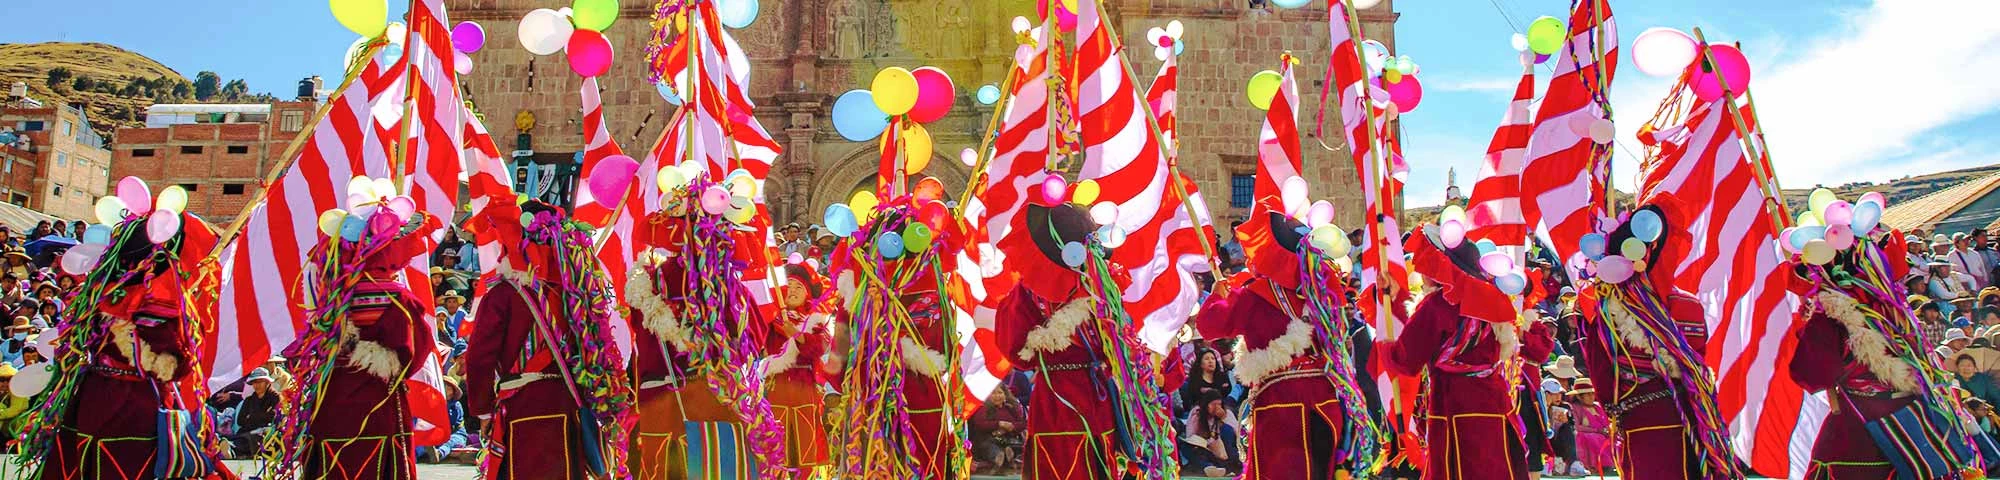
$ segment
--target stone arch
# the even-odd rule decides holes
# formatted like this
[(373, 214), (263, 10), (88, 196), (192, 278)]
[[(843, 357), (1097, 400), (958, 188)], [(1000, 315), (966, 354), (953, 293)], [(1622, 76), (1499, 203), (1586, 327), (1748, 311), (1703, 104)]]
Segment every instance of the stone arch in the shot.
[[(816, 224), (829, 204), (845, 202), (852, 193), (871, 185), (879, 169), (876, 143), (871, 142), (857, 143), (845, 154), (839, 156), (837, 160), (815, 169), (819, 174), (807, 199), (806, 218)], [(957, 151), (967, 146), (939, 143), (934, 149), (930, 163), (922, 173), (936, 178), (945, 185), (947, 194), (954, 198), (963, 191), (971, 171), (957, 159), (936, 152)]]

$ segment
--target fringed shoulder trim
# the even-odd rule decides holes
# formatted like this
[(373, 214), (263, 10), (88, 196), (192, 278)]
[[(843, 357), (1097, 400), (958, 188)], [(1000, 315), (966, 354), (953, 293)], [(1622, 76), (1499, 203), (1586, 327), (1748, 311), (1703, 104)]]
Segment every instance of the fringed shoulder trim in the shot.
[[(1257, 384), (1270, 375), (1279, 371), (1290, 365), (1299, 355), (1304, 353), (1312, 346), (1313, 336), (1313, 327), (1304, 321), (1293, 319), (1289, 323), (1285, 334), (1271, 341), (1265, 348), (1241, 352), (1238, 356), (1234, 373), (1238, 380), (1246, 385)], [(1239, 347), (1245, 342), (1238, 342)]]
[(1080, 298), (1065, 304), (1049, 315), (1045, 323), (1031, 330), (1027, 335), (1024, 347), (1018, 354), (1025, 360), (1033, 360), (1039, 353), (1060, 351), (1074, 346), (1076, 330), (1094, 314), (1093, 302), (1086, 298)]
[(1847, 348), (1854, 358), (1879, 379), (1901, 392), (1914, 393), (1918, 391), (1914, 367), (1891, 354), (1886, 336), (1869, 325), (1859, 302), (1850, 296), (1822, 288), (1816, 296), (1818, 307), (1826, 314), (1840, 323), (1847, 333)]

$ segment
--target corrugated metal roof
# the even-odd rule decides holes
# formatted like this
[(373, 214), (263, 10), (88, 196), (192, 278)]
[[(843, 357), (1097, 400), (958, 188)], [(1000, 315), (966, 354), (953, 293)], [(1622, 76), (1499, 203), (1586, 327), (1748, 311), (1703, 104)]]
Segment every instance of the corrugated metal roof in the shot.
[(2000, 172), (1979, 177), (1921, 197), (1892, 206), (1883, 214), (1882, 223), (1898, 230), (1907, 231), (1930, 226), (1967, 206), (2000, 185)]
[(17, 234), (24, 234), (31, 231), (40, 221), (63, 221), (62, 219), (30, 209), (9, 203), (0, 203), (0, 222)]

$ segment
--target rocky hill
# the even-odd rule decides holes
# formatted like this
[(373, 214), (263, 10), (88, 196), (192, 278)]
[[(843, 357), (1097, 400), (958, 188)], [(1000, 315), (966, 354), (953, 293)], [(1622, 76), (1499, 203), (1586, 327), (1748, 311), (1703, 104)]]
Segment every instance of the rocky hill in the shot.
[[(0, 89), (19, 81), (29, 85), (30, 96), (47, 104), (85, 103), (96, 130), (108, 137), (119, 126), (143, 126), (140, 114), (157, 99), (172, 97), (177, 85), (185, 85), (186, 94), (192, 94), (192, 83), (179, 73), (144, 55), (103, 43), (46, 42), (31, 44), (0, 44)], [(50, 81), (50, 70), (63, 70), (56, 83)]]

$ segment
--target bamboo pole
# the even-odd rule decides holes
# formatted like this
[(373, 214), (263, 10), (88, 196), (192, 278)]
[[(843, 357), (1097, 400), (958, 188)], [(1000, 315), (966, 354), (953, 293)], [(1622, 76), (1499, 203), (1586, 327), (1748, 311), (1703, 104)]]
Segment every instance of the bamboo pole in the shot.
[[(1773, 226), (1780, 230), (1792, 224), (1783, 204), (1782, 192), (1768, 167), (1768, 153), (1763, 147), (1761, 130), (1752, 132), (1735, 101), (1735, 92), (1731, 91), (1723, 72), (1715, 63), (1712, 52), (1700, 27), (1691, 29), (1702, 54), (1702, 62), (1712, 70), (1723, 94), (1722, 101), (1732, 121), (1745, 152), (1751, 156), (1749, 163), (1760, 188), (1765, 194), (1765, 213), (1773, 218)], [(1757, 138), (1753, 140), (1753, 133)]]
[[(1363, 103), (1357, 107), (1363, 108), (1364, 142), (1370, 146), (1369, 155), (1362, 173), (1364, 183), (1365, 195), (1377, 195), (1384, 186), (1380, 184), (1369, 185), (1364, 181), (1371, 177), (1379, 180), (1386, 177), (1386, 161), (1381, 152), (1383, 145), (1379, 142), (1374, 123), (1372, 93), (1365, 83), (1360, 86)], [(1361, 42), (1362, 34), (1357, 20), (1358, 13), (1351, 3), (1340, 2), (1346, 14), (1345, 20), (1357, 60), (1363, 60), (1365, 55)], [(1379, 265), (1388, 265), (1390, 261), (1384, 248), (1379, 248), (1374, 238), (1366, 238), (1370, 244), (1368, 250), (1374, 254)], [(1382, 294), (1380, 287), (1375, 299), (1379, 312), (1389, 312), (1392, 308), (1390, 297)], [(1385, 234), (1379, 231), (1381, 227), (1380, 219), (1364, 219), (1366, 231), (1375, 232), (1375, 238)], [(1395, 338), (1395, 322), (1383, 322), (1385, 338)], [(1377, 279), (1378, 285), (1406, 282), (1408, 279), (1392, 279), (1384, 277)], [(1350, 157), (1355, 152), (1354, 145), (1349, 145)], [(1378, 271), (1378, 276), (1386, 276), (1387, 270)], [(1343, 104), (1340, 108), (1350, 108)]]
[[(431, 25), (425, 21), (422, 25), (410, 25), (406, 26), (402, 62), (405, 66), (404, 79), (406, 84), (404, 97), (402, 103), (404, 108), (401, 118), (398, 137), (394, 143), (397, 149), (391, 163), (391, 177), (398, 190), (402, 190), (407, 179), (405, 169), (409, 164), (409, 136), (413, 120), (420, 121), (413, 117), (417, 109), (416, 96), (418, 84), (423, 80), (419, 79), (417, 66), (409, 61), (413, 52), (408, 49), (409, 38), (421, 36), (417, 28), (427, 28)], [(416, 11), (419, 0), (411, 0), (408, 11)], [(462, 148), (456, 145), (451, 148)]]
[(968, 177), (968, 181), (960, 195), (960, 199), (954, 209), (955, 216), (962, 216), (964, 210), (974, 195), (984, 190), (984, 183), (988, 175), (986, 170), (996, 153), (991, 151), (1001, 120), (1007, 113), (1007, 105), (1014, 97), (1014, 88), (1019, 71), (1010, 60), (1007, 74), (1000, 88), (1002, 97), (994, 103), (995, 108), (982, 135), (976, 161)]

